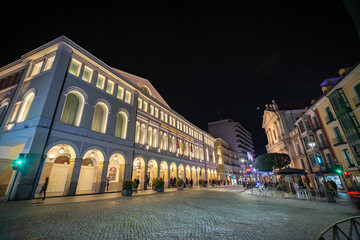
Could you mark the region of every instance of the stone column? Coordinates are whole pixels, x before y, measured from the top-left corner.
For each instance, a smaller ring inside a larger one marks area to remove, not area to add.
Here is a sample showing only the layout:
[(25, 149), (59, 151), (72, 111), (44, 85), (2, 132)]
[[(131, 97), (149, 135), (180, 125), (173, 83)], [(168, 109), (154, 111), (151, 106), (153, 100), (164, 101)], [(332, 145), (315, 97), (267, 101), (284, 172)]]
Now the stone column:
[(104, 161), (103, 164), (102, 172), (101, 176), (100, 189), (99, 193), (104, 193), (106, 188), (106, 182), (108, 169), (109, 161)]
[(170, 166), (168, 166), (168, 171), (167, 169), (168, 173), (168, 188), (170, 188)]
[[(133, 175), (132, 177), (133, 172), (133, 168), (134, 152), (133, 150), (129, 150), (127, 153), (127, 158), (124, 165), (124, 180), (133, 180)], [(137, 105), (137, 100), (136, 103)]]
[(73, 196), (76, 194), (76, 191), (79, 177), (82, 164), (83, 160), (82, 158), (76, 158), (75, 161), (73, 170), (71, 178), (71, 180), (69, 188), (68, 195)]
[(145, 165), (144, 172), (145, 170), (144, 175), (144, 182), (143, 185), (144, 183), (144, 188), (142, 189), (147, 190), (147, 185), (148, 171), (148, 166), (145, 162)]

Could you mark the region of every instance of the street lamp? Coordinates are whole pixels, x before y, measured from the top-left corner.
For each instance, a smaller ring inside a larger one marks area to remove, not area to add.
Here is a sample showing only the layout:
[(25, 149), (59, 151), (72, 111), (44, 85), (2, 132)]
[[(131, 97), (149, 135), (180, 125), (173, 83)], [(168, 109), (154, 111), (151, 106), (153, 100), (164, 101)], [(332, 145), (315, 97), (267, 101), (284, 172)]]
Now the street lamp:
[(334, 202), (336, 202), (333, 197), (332, 194), (329, 189), (326, 181), (324, 176), (322, 172), (321, 165), (322, 162), (321, 157), (317, 157), (315, 153), (314, 146), (315, 148), (316, 144), (315, 142), (309, 142), (308, 145), (312, 148), (315, 160), (317, 160), (317, 161), (319, 165), (319, 173), (323, 180), (324, 185), (326, 192), (327, 190), (328, 202), (336, 203)]

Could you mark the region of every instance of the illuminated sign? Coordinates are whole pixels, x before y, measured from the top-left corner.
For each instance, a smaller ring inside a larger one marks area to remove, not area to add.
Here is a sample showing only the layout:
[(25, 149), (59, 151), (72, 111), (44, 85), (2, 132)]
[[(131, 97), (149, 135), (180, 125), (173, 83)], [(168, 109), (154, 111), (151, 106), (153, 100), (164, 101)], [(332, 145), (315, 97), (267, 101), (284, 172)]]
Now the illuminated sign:
[(247, 157), (249, 161), (254, 161), (253, 158), (252, 154), (250, 153), (252, 152), (247, 152)]
[(249, 173), (251, 172), (251, 168), (246, 168), (246, 172)]

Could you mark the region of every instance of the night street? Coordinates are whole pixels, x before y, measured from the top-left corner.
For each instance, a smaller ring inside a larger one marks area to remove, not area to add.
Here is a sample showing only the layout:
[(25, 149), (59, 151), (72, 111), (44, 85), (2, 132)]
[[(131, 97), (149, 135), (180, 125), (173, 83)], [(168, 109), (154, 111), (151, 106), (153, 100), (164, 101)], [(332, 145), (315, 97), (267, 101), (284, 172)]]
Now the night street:
[[(168, 193), (145, 194), (140, 196), (122, 197), (118, 193), (113, 194), (82, 196), (58, 198), (49, 198), (43, 201), (37, 199), (28, 201), (0, 203), (0, 239), (312, 239), (324, 228), (333, 222), (359, 214), (351, 205), (326, 203), (274, 198), (266, 198), (245, 193), (238, 187), (220, 187), (214, 188), (210, 187), (206, 189), (177, 191), (166, 189)], [(93, 200), (99, 198), (109, 198), (111, 199)]]

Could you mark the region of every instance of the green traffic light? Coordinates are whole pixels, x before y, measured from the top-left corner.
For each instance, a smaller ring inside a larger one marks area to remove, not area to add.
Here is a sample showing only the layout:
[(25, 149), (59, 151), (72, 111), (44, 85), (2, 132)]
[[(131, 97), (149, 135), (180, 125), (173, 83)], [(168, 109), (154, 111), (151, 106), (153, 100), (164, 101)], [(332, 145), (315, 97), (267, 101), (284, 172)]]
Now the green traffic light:
[(340, 174), (342, 174), (344, 172), (340, 169), (336, 169), (336, 172)]
[(18, 159), (17, 164), (21, 165), (22, 161), (20, 159), (19, 161)]

